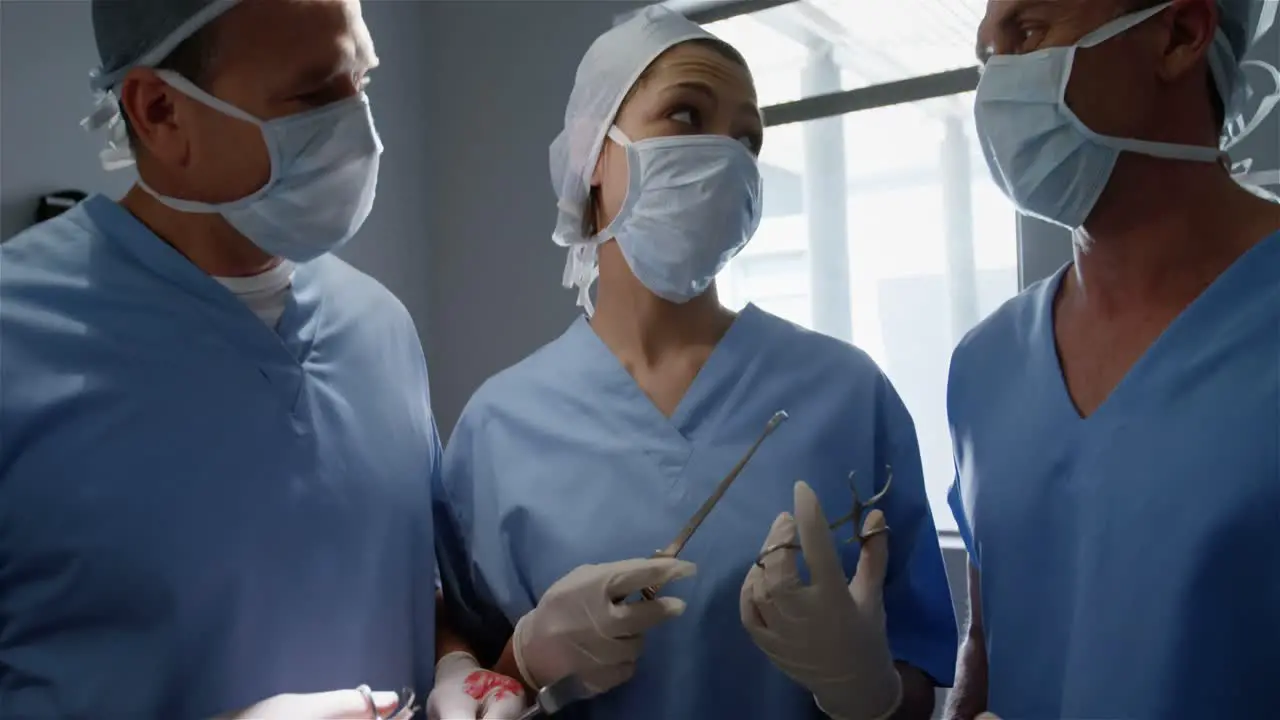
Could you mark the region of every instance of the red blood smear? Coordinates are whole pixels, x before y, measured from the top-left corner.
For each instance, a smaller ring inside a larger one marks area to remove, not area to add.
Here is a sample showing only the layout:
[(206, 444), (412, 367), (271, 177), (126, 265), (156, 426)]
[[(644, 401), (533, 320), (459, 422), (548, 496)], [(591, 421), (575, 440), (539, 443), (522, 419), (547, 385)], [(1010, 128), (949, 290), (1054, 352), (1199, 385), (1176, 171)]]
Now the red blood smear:
[(472, 672), (467, 678), (464, 683), (465, 692), (476, 700), (481, 700), (491, 695), (494, 700), (500, 700), (510, 695), (519, 694), (522, 690), (519, 683), (513, 679), (497, 673), (483, 670)]

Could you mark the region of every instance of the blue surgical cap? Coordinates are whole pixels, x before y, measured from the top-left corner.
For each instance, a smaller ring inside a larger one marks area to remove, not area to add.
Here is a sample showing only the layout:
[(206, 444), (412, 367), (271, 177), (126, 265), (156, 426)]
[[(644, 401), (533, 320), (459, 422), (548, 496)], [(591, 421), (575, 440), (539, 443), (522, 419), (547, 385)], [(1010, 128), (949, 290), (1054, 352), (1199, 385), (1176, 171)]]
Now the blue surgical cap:
[(101, 91), (115, 87), (128, 71), (135, 67), (151, 67), (165, 59), (177, 46), (237, 4), (241, 0), (92, 0), (92, 18), (101, 64), (91, 75), (91, 89)]

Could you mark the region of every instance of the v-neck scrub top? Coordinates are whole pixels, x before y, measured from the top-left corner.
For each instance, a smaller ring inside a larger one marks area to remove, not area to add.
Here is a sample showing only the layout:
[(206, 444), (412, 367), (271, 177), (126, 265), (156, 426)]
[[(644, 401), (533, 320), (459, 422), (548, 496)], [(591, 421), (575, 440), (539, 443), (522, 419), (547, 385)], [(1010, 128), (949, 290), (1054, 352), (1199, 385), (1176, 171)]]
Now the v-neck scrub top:
[[(945, 686), (951, 683), (957, 645), (956, 625), (936, 533), (926, 498), (914, 426), (901, 400), (870, 358), (850, 345), (802, 329), (749, 305), (727, 331), (669, 419), (654, 406), (584, 318), (577, 321), (558, 339), (485, 383), (469, 402), (446, 449), (442, 485), (434, 495), (441, 576), (448, 603), (464, 634), (490, 657), (500, 651), (515, 624), (557, 580), (579, 565), (645, 557), (669, 543), (756, 439), (776, 410), (786, 410), (791, 418), (771, 435), (687, 545), (682, 557), (699, 565), (697, 575), (662, 589), (689, 602), (686, 613), (649, 633), (633, 679), (612, 691), (565, 711), (565, 718), (625, 720), (720, 718), (761, 719), (820, 717), (808, 692), (774, 668), (740, 625), (740, 588), (778, 512), (791, 510), (794, 481), (808, 480), (831, 517), (847, 514), (852, 502), (847, 476), (853, 470), (863, 499), (884, 485), (887, 464), (895, 476), (883, 506), (892, 529), (885, 599), (889, 639), (896, 658), (924, 670)], [(851, 577), (858, 558), (857, 544), (840, 544), (845, 570)], [(836, 540), (848, 540), (854, 529), (845, 525)]]
[(1093, 414), (1082, 419), (1065, 385), (1054, 336), (1054, 300), (1067, 268), (1006, 304), (962, 341), (952, 360), (947, 402), (958, 472), (949, 500), (981, 582), (982, 620), (988, 659), (989, 709), (1006, 720), (1081, 718), (1185, 720), (1275, 718), (1275, 675), (1280, 666), (1280, 237), (1279, 233), (1250, 249), (1176, 318)]
[(429, 405), (426, 368), (417, 334), (405, 308), (379, 284), (331, 255), (296, 267), (288, 300), (275, 329), (110, 199), (99, 196), (0, 245), (0, 718), (209, 718), (279, 694), (345, 689), (366, 683), (377, 689), (430, 691), (434, 664), (434, 563), (429, 489), (442, 457)]

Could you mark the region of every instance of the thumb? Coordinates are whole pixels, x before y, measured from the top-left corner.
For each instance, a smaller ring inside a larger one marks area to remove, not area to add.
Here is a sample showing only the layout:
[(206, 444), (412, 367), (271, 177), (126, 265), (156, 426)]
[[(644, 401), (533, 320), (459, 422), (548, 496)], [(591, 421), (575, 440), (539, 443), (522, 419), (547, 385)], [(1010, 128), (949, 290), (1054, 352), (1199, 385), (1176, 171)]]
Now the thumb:
[[(881, 532), (862, 542), (859, 560), (854, 577), (850, 583), (850, 589), (856, 602), (861, 606), (866, 602), (880, 601), (888, 563), (888, 547), (889, 533)], [(871, 510), (865, 519), (862, 530), (863, 535), (886, 526), (884, 514), (878, 510)]]

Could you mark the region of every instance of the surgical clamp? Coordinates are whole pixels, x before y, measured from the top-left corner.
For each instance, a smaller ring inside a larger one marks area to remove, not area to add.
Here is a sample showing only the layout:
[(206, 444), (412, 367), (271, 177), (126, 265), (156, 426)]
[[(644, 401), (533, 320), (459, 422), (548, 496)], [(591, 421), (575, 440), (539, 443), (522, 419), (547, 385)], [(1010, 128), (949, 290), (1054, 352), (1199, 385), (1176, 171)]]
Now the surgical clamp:
[[(748, 463), (766, 438), (790, 416), (784, 411), (778, 411), (773, 415), (756, 441), (728, 474), (720, 482), (711, 495), (699, 508), (672, 543), (655, 553), (651, 558), (676, 558)], [(655, 600), (659, 587), (653, 586), (640, 591), (645, 600)]]
[[(864, 542), (877, 535), (888, 531), (889, 527), (885, 524), (864, 533), (862, 529), (865, 516), (889, 491), (893, 477), (891, 467), (886, 466), (887, 477), (884, 486), (865, 503), (860, 500), (854, 481), (855, 473), (850, 473), (849, 482), (853, 503), (851, 512), (829, 524), (829, 529), (833, 532), (846, 523), (852, 523), (854, 529), (853, 536), (847, 542), (859, 541)], [(767, 547), (757, 556), (756, 565), (763, 568), (763, 559), (772, 553), (785, 549), (800, 549), (799, 544), (792, 542), (774, 544)]]

